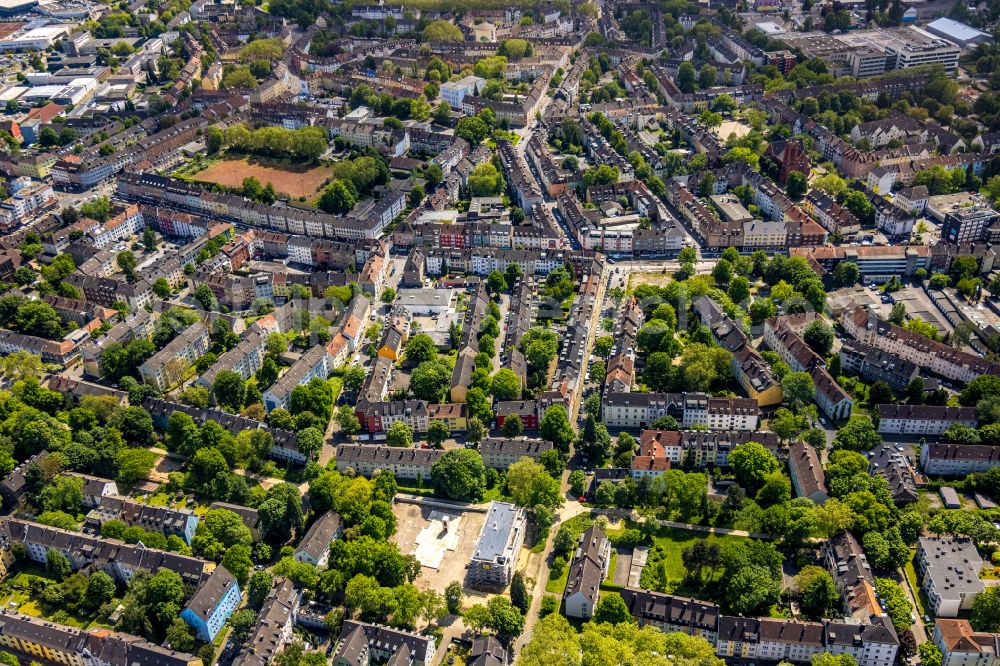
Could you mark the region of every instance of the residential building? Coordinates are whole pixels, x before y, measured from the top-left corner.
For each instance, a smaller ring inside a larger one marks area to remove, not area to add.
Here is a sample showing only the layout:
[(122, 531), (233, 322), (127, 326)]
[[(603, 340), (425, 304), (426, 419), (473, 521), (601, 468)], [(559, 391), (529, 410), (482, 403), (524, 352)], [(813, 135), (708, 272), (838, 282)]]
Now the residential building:
[(888, 617), (883, 615), (861, 621), (848, 619), (827, 621), (825, 643), (826, 651), (836, 655), (845, 654), (851, 655), (860, 666), (891, 666), (895, 661), (899, 646), (899, 640)]
[(917, 474), (910, 464), (908, 457), (888, 444), (884, 444), (871, 451), (868, 470), (870, 474), (880, 476), (886, 479), (894, 501), (898, 504), (903, 504), (917, 501), (918, 497), (917, 488), (924, 481)]
[(263, 393), (264, 404), (269, 412), (279, 408), (289, 408), (291, 394), (295, 387), (309, 383), (313, 378), (326, 379), (330, 371), (328, 364), (329, 358), (323, 345), (316, 345), (304, 354), (269, 388)]
[(194, 629), (197, 636), (202, 641), (211, 642), (222, 629), (230, 615), (236, 610), (242, 599), (238, 581), (225, 567), (220, 564), (197, 590), (180, 614), (181, 619)]
[(8, 651), (35, 657), (46, 663), (53, 663), (65, 666), (134, 666), (138, 665), (177, 666), (202, 666), (202, 660), (196, 656), (153, 644), (139, 637), (102, 628), (94, 628), (84, 631), (77, 628), (55, 623), (43, 618), (26, 615), (10, 609), (0, 609), (0, 645)]
[(110, 496), (119, 496), (119, 491), (115, 481), (85, 474), (74, 472), (65, 472), (65, 476), (71, 476), (83, 479), (83, 485), (82, 489), (83, 495), (83, 507), (91, 509), (99, 506), (104, 498)]
[(466, 96), (473, 96), (478, 95), (480, 91), (485, 85), (486, 81), (479, 77), (469, 75), (457, 80), (451, 80), (441, 85), (440, 90), (441, 99), (446, 102), (454, 109), (461, 109), (463, 101)]
[(432, 666), (436, 652), (436, 644), (433, 636), (422, 635), (388, 627), (349, 620), (344, 620), (342, 627), (340, 640), (332, 661), (332, 666), (372, 666), (385, 663), (413, 666)]
[(444, 452), (436, 449), (401, 448), (376, 445), (342, 444), (337, 446), (335, 458), (338, 471), (342, 472), (351, 469), (360, 475), (369, 477), (379, 470), (390, 470), (397, 478), (414, 480), (418, 479), (429, 480), (431, 476), (431, 468)]
[(246, 527), (250, 530), (252, 538), (256, 541), (260, 540), (262, 533), (260, 517), (257, 509), (240, 505), (223, 502), (214, 502), (210, 505), (209, 510), (217, 510), (222, 509), (230, 511), (238, 515)]
[(593, 525), (581, 534), (576, 551), (570, 565), (567, 581), (563, 596), (564, 614), (570, 617), (582, 619), (590, 619), (600, 598), (600, 587), (608, 574), (611, 545), (607, 536), (598, 526)]
[(895, 325), (880, 318), (865, 307), (860, 306), (844, 311), (841, 318), (845, 330), (853, 338), (865, 344), (911, 362), (949, 380), (966, 383), (983, 374), (1000, 375), (1000, 365), (974, 354), (949, 346)]
[(698, 470), (707, 467), (728, 467), (728, 455), (736, 447), (751, 441), (759, 442), (780, 460), (787, 460), (788, 454), (776, 434), (770, 432), (685, 430), (681, 431), (655, 430), (643, 430), (639, 437), (639, 457), (646, 456), (651, 460), (642, 467), (662, 468), (657, 475), (673, 467), (690, 467)]
[(331, 543), (341, 536), (343, 527), (340, 515), (332, 511), (327, 511), (313, 522), (309, 529), (300, 541), (293, 554), (294, 559), (299, 562), (311, 564), (318, 567), (325, 566), (329, 558), (329, 551)]
[(920, 537), (915, 562), (922, 586), (936, 617), (956, 617), (960, 612), (971, 610), (974, 597), (985, 590), (985, 585), (978, 575), (984, 563), (971, 539), (955, 537)]
[(800, 440), (792, 443), (789, 448), (789, 470), (793, 486), (797, 497), (805, 497), (817, 504), (823, 504), (829, 497), (825, 484), (824, 471), (819, 456), (814, 447)]
[(103, 570), (119, 582), (127, 583), (139, 572), (154, 573), (161, 569), (170, 569), (180, 575), (186, 591), (190, 594), (204, 581), (211, 569), (212, 564), (199, 558), (137, 545), (127, 544), (117, 540), (63, 530), (41, 524), (9, 518), (0, 525), (0, 543), (22, 543), (26, 549), (30, 560), (44, 565), (49, 548), (57, 550), (65, 556), (74, 570), (90, 567), (94, 570)]
[(173, 508), (162, 506), (154, 506), (118, 495), (109, 495), (101, 498), (100, 503), (87, 514), (87, 522), (96, 525), (99, 532), (99, 527), (110, 520), (118, 520), (130, 527), (140, 527), (146, 531), (159, 533), (165, 536), (173, 535), (181, 537), (189, 546), (195, 533), (200, 518), (190, 510), (185, 508)]
[(976, 445), (963, 445), (932, 443), (924, 446), (921, 450), (920, 456), (921, 466), (925, 474), (933, 476), (966, 476), (971, 473), (986, 471), (994, 467), (1000, 466), (1000, 446)]
[(606, 425), (612, 428), (645, 429), (660, 416), (671, 415), (685, 428), (695, 425), (703, 425), (713, 430), (757, 430), (760, 411), (756, 400), (741, 398), (712, 398), (700, 393), (681, 393), (673, 394), (659, 393), (615, 392), (605, 394), (603, 404), (603, 418)]
[(882, 351), (853, 340), (843, 341), (839, 355), (842, 369), (860, 376), (869, 382), (884, 381), (895, 390), (900, 391), (904, 390), (911, 381), (918, 376), (919, 370), (917, 365), (887, 352)]
[(250, 633), (233, 662), (233, 666), (269, 666), (274, 662), (274, 658), (293, 638), (293, 629), (296, 623), (301, 599), (301, 595), (292, 582), (285, 578), (277, 578), (265, 600)]
[(844, 597), (862, 581), (874, 584), (874, 573), (860, 544), (850, 531), (843, 530), (832, 537), (826, 544), (824, 550), (824, 558), (827, 568), (830, 572), (839, 593)]
[(479, 450), (482, 455), (485, 466), (501, 470), (505, 470), (523, 458), (528, 457), (537, 461), (542, 454), (553, 449), (553, 444), (549, 441), (538, 439), (531, 439), (523, 437), (511, 438), (498, 438), (488, 437), (479, 443)]
[(956, 619), (938, 618), (935, 623), (932, 639), (942, 654), (942, 666), (996, 666), (1000, 652), (1000, 633), (975, 632), (967, 619)]
[(467, 579), (469, 586), (478, 589), (503, 589), (509, 584), (514, 572), (525, 536), (526, 522), (526, 514), (522, 508), (510, 503), (491, 501), (469, 565)]
[(882, 434), (901, 434), (917, 436), (941, 436), (951, 425), (961, 425), (973, 428), (978, 424), (975, 407), (956, 407), (923, 405), (879, 404), (877, 408), (878, 412), (878, 431)]
[(179, 383), (195, 361), (207, 352), (210, 340), (209, 331), (203, 322), (199, 320), (180, 333), (162, 349), (144, 362), (139, 368), (139, 372), (145, 382), (155, 387), (161, 391), (165, 391)]
[(701, 637), (713, 645), (717, 644), (720, 612), (719, 606), (708, 602), (651, 591), (627, 587), (619, 592), (630, 612), (640, 626), (652, 626), (666, 633), (678, 632)]

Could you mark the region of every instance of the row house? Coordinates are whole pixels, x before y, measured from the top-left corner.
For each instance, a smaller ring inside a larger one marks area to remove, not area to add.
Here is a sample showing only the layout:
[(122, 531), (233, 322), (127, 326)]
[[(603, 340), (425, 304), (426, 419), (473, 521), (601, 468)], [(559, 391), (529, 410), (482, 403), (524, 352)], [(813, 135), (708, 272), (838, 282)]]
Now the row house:
[(974, 429), (977, 424), (977, 416), (975, 407), (954, 407), (946, 406), (882, 404), (877, 406), (878, 412), (878, 431), (883, 434), (902, 434), (918, 436), (940, 436), (953, 425), (959, 425)]
[(871, 347), (887, 352), (917, 365), (949, 380), (965, 384), (982, 375), (989, 374), (1000, 376), (1000, 365), (974, 354), (957, 349), (902, 328), (882, 319), (865, 307), (858, 306), (851, 310), (845, 310), (841, 318), (845, 331), (856, 340)]
[(61, 664), (65, 666), (131, 666), (135, 664), (156, 664), (164, 666), (201, 666), (202, 661), (200, 657), (151, 643), (140, 637), (103, 628), (93, 628), (86, 630), (51, 622), (43, 618), (26, 615), (11, 609), (3, 609), (0, 613), (0, 646), (20, 654), (29, 655), (45, 662)]
[(919, 369), (915, 364), (897, 357), (892, 354), (875, 349), (856, 341), (848, 340), (843, 343), (839, 355), (841, 366), (844, 370), (858, 375), (870, 382), (883, 381), (898, 391), (904, 390), (912, 380), (918, 376)]
[(380, 200), (361, 203), (346, 216), (337, 216), (299, 207), (260, 204), (235, 195), (210, 192), (197, 185), (170, 178), (146, 173), (140, 174), (124, 173), (118, 179), (118, 195), (127, 200), (152, 206), (172, 207), (187, 212), (209, 216), (263, 230), (314, 237), (355, 240), (376, 238), (405, 206), (405, 193), (387, 191)]
[(198, 408), (157, 398), (147, 397), (141, 405), (152, 417), (155, 426), (162, 431), (168, 427), (170, 415), (178, 411), (183, 412), (192, 418), (197, 424), (202, 425), (211, 419), (235, 437), (243, 431), (261, 429), (266, 431), (271, 436), (272, 445), (268, 455), (275, 460), (298, 465), (304, 465), (308, 459), (297, 447), (295, 433), (271, 427), (259, 421), (213, 408)]
[(959, 619), (936, 618), (932, 640), (941, 652), (942, 658), (942, 666), (995, 666), (1000, 660), (1000, 632), (983, 632), (975, 631), (967, 619)]
[(297, 622), (302, 595), (292, 582), (286, 578), (276, 578), (246, 639), (233, 661), (234, 666), (266, 666), (274, 662), (274, 657), (284, 649), (294, 638), (293, 630)]
[(814, 398), (819, 406), (827, 416), (834, 420), (841, 420), (849, 417), (853, 409), (853, 399), (835, 380), (827, 370), (825, 361), (809, 347), (796, 331), (804, 328), (805, 323), (814, 319), (817, 315), (811, 312), (798, 315), (787, 315), (770, 319), (765, 322), (764, 342), (773, 351), (795, 372), (808, 372), (813, 382), (815, 391)]
[(87, 523), (97, 526), (98, 532), (101, 525), (111, 520), (119, 520), (129, 527), (141, 527), (144, 531), (156, 532), (167, 536), (174, 535), (183, 538), (186, 544), (190, 545), (200, 518), (188, 509), (153, 506), (119, 495), (103, 495), (97, 505), (87, 515)]
[(736, 397), (714, 398), (698, 393), (665, 394), (661, 393), (606, 393), (603, 402), (603, 415), (605, 424), (611, 427), (638, 429), (646, 428), (659, 417), (669, 415), (677, 419), (681, 426), (686, 428), (695, 425), (702, 425), (711, 429), (726, 430), (755, 430), (759, 422), (760, 410), (756, 400)]
[(74, 571), (89, 567), (93, 570), (103, 570), (119, 582), (126, 584), (139, 572), (152, 574), (164, 568), (180, 574), (186, 592), (191, 593), (206, 579), (213, 567), (212, 563), (199, 558), (127, 543), (114, 539), (64, 530), (32, 522), (9, 518), (0, 527), (0, 544), (5, 550), (15, 543), (24, 544), (29, 560), (44, 565), (49, 550), (53, 549), (65, 556)]
[(72, 364), (80, 355), (81, 345), (90, 338), (84, 328), (73, 331), (61, 340), (50, 340), (5, 329), (0, 329), (0, 354), (5, 355), (21, 352), (25, 352), (40, 356), (44, 363), (52, 363), (64, 367)]
[(852, 188), (865, 194), (875, 209), (875, 218), (876, 226), (888, 236), (893, 237), (907, 236), (912, 232), (915, 222), (913, 215), (907, 210), (901, 208), (881, 194), (873, 191), (864, 184), (859, 182), (852, 183)]
[(704, 324), (708, 326), (717, 342), (732, 354), (731, 369), (735, 377), (750, 398), (757, 400), (760, 407), (778, 404), (783, 400), (780, 384), (771, 371), (769, 365), (752, 345), (750, 340), (737, 323), (727, 316), (715, 301), (705, 296), (698, 299), (694, 304), (694, 310)]
[(619, 592), (629, 611), (640, 627), (652, 626), (665, 633), (681, 633), (702, 637), (714, 646), (718, 642), (718, 624), (721, 613), (718, 605), (700, 600), (652, 591), (627, 587)]
[(566, 191), (569, 185), (568, 179), (557, 166), (542, 137), (541, 132), (534, 132), (529, 140), (526, 151), (526, 156), (539, 175), (548, 196), (553, 198)]
[(513, 464), (527, 457), (537, 461), (545, 452), (553, 450), (553, 444), (545, 440), (524, 438), (525, 437), (509, 438), (495, 438), (489, 437), (480, 442), (479, 449), (486, 467), (494, 468), (500, 470), (506, 470)]
[(520, 419), (522, 426), (525, 430), (538, 430), (540, 422), (538, 403), (536, 400), (517, 400), (515, 401), (502, 401), (497, 403), (496, 410), (497, 427), (502, 429), (506, 419), (516, 416)]
[(355, 413), (359, 421), (366, 430), (371, 433), (381, 433), (387, 431), (392, 424), (398, 421), (404, 423), (415, 432), (422, 433), (427, 431), (429, 422), (426, 400), (394, 400), (370, 403), (366, 402), (358, 402)]
[(728, 467), (728, 456), (734, 448), (752, 441), (760, 443), (771, 452), (780, 461), (788, 458), (787, 452), (776, 435), (770, 432), (683, 430), (677, 431), (647, 429), (640, 433), (639, 441), (640, 447), (638, 456), (643, 456), (653, 461), (660, 461), (655, 467), (664, 468), (658, 473), (674, 467), (688, 466), (698, 469), (709, 467)]
[(885, 479), (887, 483), (894, 502), (900, 505), (915, 502), (918, 498), (918, 486), (923, 485), (923, 479), (917, 475), (906, 455), (888, 444), (883, 444), (875, 448), (870, 456), (868, 472), (873, 475), (878, 475)]
[(338, 471), (343, 473), (350, 469), (363, 476), (370, 477), (380, 470), (391, 471), (397, 478), (414, 480), (419, 479), (427, 480), (431, 478), (431, 467), (444, 454), (443, 450), (414, 448), (398, 448), (379, 445), (343, 444), (337, 446), (335, 458)]
[(152, 300), (153, 293), (150, 283), (141, 277), (134, 283), (129, 283), (123, 279), (90, 276), (77, 272), (68, 276), (65, 281), (80, 290), (87, 300), (112, 309), (116, 303), (124, 302), (134, 311), (145, 308)]
[(203, 386), (207, 389), (211, 389), (220, 372), (227, 371), (236, 372), (245, 380), (258, 371), (262, 365), (264, 359), (268, 332), (254, 324), (234, 347), (223, 354), (196, 380), (196, 384)]
[(812, 189), (806, 196), (801, 205), (802, 210), (813, 219), (823, 226), (830, 234), (841, 236), (851, 236), (860, 232), (861, 227), (860, 222), (851, 212), (844, 208), (831, 197), (821, 190)]
[(498, 150), (502, 164), (505, 170), (508, 181), (515, 195), (519, 206), (524, 210), (528, 210), (535, 205), (544, 203), (544, 198), (538, 186), (538, 182), (532, 174), (524, 159), (509, 141), (501, 140), (498, 144)]
[(804, 441), (797, 441), (790, 444), (788, 461), (790, 475), (797, 497), (806, 497), (818, 505), (823, 504), (829, 497), (825, 482), (823, 467), (816, 449)]
[(563, 595), (563, 611), (566, 616), (585, 620), (593, 617), (595, 609), (600, 599), (601, 586), (608, 574), (611, 558), (611, 543), (604, 531), (595, 524), (581, 534), (577, 548), (570, 564), (565, 589)]

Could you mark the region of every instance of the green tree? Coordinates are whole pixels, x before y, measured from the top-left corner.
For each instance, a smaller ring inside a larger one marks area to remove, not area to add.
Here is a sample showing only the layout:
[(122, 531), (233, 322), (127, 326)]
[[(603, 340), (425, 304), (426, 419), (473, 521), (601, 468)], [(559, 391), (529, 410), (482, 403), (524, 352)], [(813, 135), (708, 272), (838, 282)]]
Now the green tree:
[(431, 337), (424, 333), (418, 333), (410, 338), (407, 342), (406, 349), (406, 358), (408, 363), (412, 366), (417, 366), (427, 361), (434, 361), (437, 357), (437, 349), (435, 344)]
[(815, 319), (807, 325), (803, 333), (803, 338), (807, 345), (811, 348), (818, 354), (823, 357), (827, 356), (832, 348), (834, 336), (832, 328), (821, 319)]
[(235, 411), (240, 409), (243, 405), (246, 394), (246, 386), (245, 382), (240, 374), (231, 370), (222, 370), (216, 377), (212, 385), (212, 393), (216, 401), (221, 405)]
[(403, 421), (394, 421), (386, 432), (386, 445), (394, 447), (402, 447), (404, 448), (412, 446), (413, 440), (413, 429)]
[(96, 571), (88, 576), (87, 586), (83, 601), (83, 605), (87, 608), (92, 610), (96, 610), (113, 598), (116, 591), (116, 586), (114, 581), (109, 574), (102, 571)]
[(521, 380), (514, 372), (507, 368), (502, 368), (492, 377), (491, 382), (490, 393), (498, 400), (516, 400), (520, 398), (521, 392)]
[(681, 91), (685, 93), (690, 93), (694, 91), (696, 74), (693, 64), (689, 61), (685, 60), (679, 67), (677, 78), (677, 84)]
[(810, 403), (815, 393), (815, 389), (811, 376), (806, 372), (792, 372), (785, 375), (781, 381), (782, 392), (784, 400), (791, 406), (796, 407), (801, 407)]
[(746, 489), (755, 491), (761, 487), (766, 476), (780, 469), (780, 464), (775, 458), (772, 453), (759, 443), (755, 442), (749, 442), (734, 448), (730, 454), (728, 461), (738, 482)]
[(454, 449), (445, 452), (432, 466), (432, 480), (435, 487), (448, 498), (462, 500), (478, 500), (486, 490), (486, 471), (480, 454), (476, 451), (468, 449)]
[(922, 666), (941, 666), (943, 662), (943, 657), (938, 647), (932, 641), (927, 641), (918, 645), (918, 653)]
[(840, 603), (840, 598), (835, 585), (828, 571), (822, 567), (812, 566), (806, 566), (795, 576), (794, 591), (799, 601), (800, 609), (811, 619), (818, 620), (837, 610)]
[(340, 431), (347, 435), (351, 435), (360, 430), (360, 423), (353, 408), (348, 405), (343, 405), (338, 408), (335, 418)]
[(569, 446), (574, 437), (574, 431), (568, 420), (565, 408), (558, 405), (553, 405), (547, 408), (540, 424), (540, 429), (542, 437), (547, 440), (553, 442), (556, 448), (565, 453), (569, 453)]
[(808, 189), (808, 180), (805, 174), (798, 171), (791, 171), (788, 176), (785, 184), (786, 192), (791, 199), (796, 200), (801, 199)]
[(50, 547), (46, 554), (46, 571), (47, 575), (57, 581), (61, 581), (67, 577), (72, 571), (71, 565), (68, 559), (62, 553)]
[(991, 632), (1000, 632), (1000, 587), (987, 587), (985, 591), (978, 594), (973, 600), (972, 606), (971, 623), (976, 631)]
[(897, 633), (901, 633), (907, 630), (913, 623), (911, 615), (912, 607), (901, 587), (892, 580), (884, 578), (876, 578), (876, 589), (880, 598), (885, 603), (886, 611)]

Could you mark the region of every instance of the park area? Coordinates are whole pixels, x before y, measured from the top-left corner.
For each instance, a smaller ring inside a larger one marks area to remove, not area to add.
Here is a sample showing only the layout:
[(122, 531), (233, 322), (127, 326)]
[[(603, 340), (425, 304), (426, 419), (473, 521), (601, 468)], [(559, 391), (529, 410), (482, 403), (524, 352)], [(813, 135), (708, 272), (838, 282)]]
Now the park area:
[(214, 162), (205, 169), (193, 175), (192, 180), (216, 184), (231, 188), (240, 188), (247, 177), (255, 177), (263, 187), (270, 183), (277, 192), (293, 198), (311, 197), (319, 191), (327, 180), (332, 177), (332, 169), (327, 166), (296, 165), (257, 158), (226, 158)]

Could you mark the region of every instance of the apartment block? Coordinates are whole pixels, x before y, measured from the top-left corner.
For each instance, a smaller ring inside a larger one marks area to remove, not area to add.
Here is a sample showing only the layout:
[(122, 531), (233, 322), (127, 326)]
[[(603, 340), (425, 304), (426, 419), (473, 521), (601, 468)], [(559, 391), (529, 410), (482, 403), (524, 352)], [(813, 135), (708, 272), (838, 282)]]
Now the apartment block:
[(522, 508), (510, 503), (502, 502), (491, 502), (471, 559), (468, 570), (468, 584), (475, 589), (503, 589), (509, 584), (514, 572), (525, 536), (526, 524), (526, 514)]
[(984, 591), (986, 587), (978, 575), (984, 563), (971, 540), (957, 537), (920, 537), (915, 564), (921, 579), (921, 584), (937, 617), (956, 617), (960, 612), (971, 610), (974, 597)]

